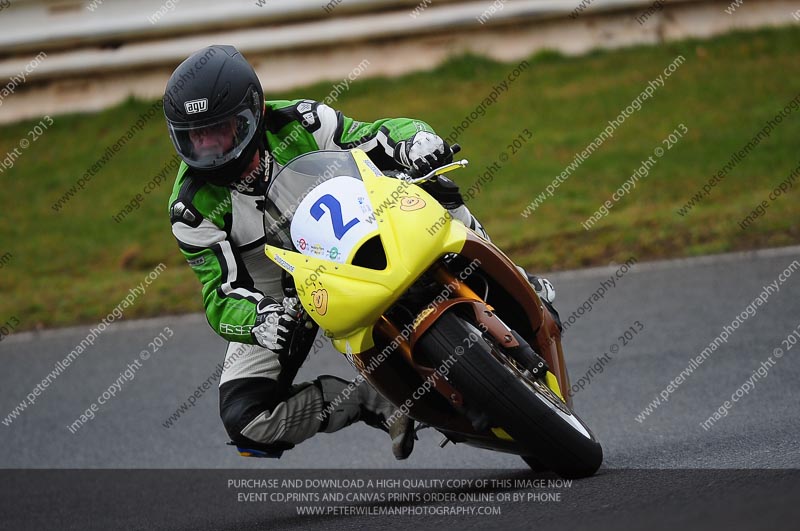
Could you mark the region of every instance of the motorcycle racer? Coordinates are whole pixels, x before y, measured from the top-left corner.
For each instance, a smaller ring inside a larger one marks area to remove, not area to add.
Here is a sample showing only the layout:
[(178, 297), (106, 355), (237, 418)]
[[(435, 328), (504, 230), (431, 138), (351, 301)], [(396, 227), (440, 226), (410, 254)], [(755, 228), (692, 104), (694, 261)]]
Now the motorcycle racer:
[[(362, 149), (380, 169), (425, 172), (452, 161), (452, 149), (423, 121), (405, 118), (380, 119), (373, 122), (358, 122), (320, 102), (305, 99), (266, 101), (257, 74), (235, 47), (215, 45), (197, 51), (177, 67), (168, 81), (164, 96), (164, 111), (171, 140), (182, 161), (169, 202), (172, 230), (181, 251), (202, 284), (202, 296), (208, 322), (217, 334), (229, 341), (220, 385), (220, 417), (229, 436), (245, 455), (275, 456), (320, 432), (332, 433), (359, 420), (386, 432), (385, 419), (395, 418), (388, 430), (396, 459), (406, 459), (413, 449), (414, 423), (408, 416), (395, 414), (395, 408), (364, 380), (348, 393), (349, 381), (325, 374), (310, 382), (286, 385), (286, 374), (293, 375), (303, 360), (288, 359), (289, 340), (297, 323), (297, 299), (283, 296), (280, 269), (264, 256), (263, 198), (271, 178), (294, 157), (311, 151)], [(488, 240), (486, 232), (464, 204), (456, 185), (445, 179), (430, 192), (457, 219)], [(555, 294), (549, 281), (528, 277), (549, 309)]]

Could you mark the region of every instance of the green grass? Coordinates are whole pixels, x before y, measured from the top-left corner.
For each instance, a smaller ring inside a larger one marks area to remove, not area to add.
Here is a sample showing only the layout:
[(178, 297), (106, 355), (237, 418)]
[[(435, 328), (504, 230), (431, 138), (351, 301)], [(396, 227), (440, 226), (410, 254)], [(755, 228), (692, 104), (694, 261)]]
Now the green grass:
[[(800, 28), (730, 34), (716, 39), (593, 53), (576, 59), (548, 52), (529, 59), (530, 66), (489, 109), (457, 139), (471, 168), (450, 174), (465, 190), (525, 127), (534, 135), (469, 205), (495, 240), (511, 257), (536, 272), (619, 262), (632, 255), (642, 260), (795, 244), (800, 242), (797, 190), (772, 203), (766, 215), (744, 232), (736, 224), (800, 163), (800, 111), (790, 116), (685, 218), (675, 212), (795, 95), (800, 93), (800, 78), (791, 74), (800, 60)], [(170, 231), (166, 206), (172, 179), (146, 198), (142, 206), (119, 224), (111, 220), (174, 154), (161, 116), (154, 118), (57, 214), (50, 207), (153, 102), (130, 101), (97, 114), (61, 116), (1, 177), (5, 193), (0, 197), (3, 225), (0, 255), (13, 254), (0, 271), (0, 325), (12, 316), (20, 319), (19, 329), (97, 321), (104, 316), (161, 261), (169, 267), (126, 314), (126, 318), (201, 310), (199, 284), (181, 257)], [(369, 120), (392, 115), (423, 118), (445, 137), (515, 66), (464, 56), (433, 70), (393, 79), (367, 79), (359, 81), (332, 106), (357, 119)], [(687, 60), (669, 80), (529, 218), (519, 213), (647, 84), (680, 53)], [(652, 173), (588, 232), (580, 225), (619, 187), (663, 139), (682, 122), (690, 132), (659, 160)], [(13, 150), (38, 120), (0, 128), (0, 154)], [(272, 98), (325, 98), (332, 86), (326, 81), (301, 90), (267, 95)]]

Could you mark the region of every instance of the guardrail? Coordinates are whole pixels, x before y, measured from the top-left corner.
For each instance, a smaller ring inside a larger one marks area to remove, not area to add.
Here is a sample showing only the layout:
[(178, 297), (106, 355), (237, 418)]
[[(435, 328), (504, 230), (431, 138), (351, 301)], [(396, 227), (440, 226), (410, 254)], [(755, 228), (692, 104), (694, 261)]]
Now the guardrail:
[[(485, 0), (466, 2), (436, 0), (408, 1), (342, 0), (328, 11), (323, 0), (298, 0), (278, 3), (264, 0), (264, 7), (258, 7), (257, 0), (222, 2), (207, 0), (192, 0), (190, 5), (171, 0), (174, 10), (166, 13), (154, 24), (147, 20), (166, 5), (163, 0), (141, 0), (134, 3), (95, 0), (72, 3), (69, 10), (49, 11), (44, 7), (54, 2), (23, 0), (0, 15), (0, 49), (4, 54), (47, 51), (48, 60), (29, 77), (31, 81), (137, 69), (177, 63), (212, 40), (233, 42), (245, 53), (257, 54), (307, 48), (322, 48), (352, 43), (492, 27), (566, 17), (581, 3), (577, 0)], [(654, 0), (583, 0), (588, 4), (581, 17), (604, 12), (647, 8)], [(0, 61), (0, 79), (14, 75), (30, 60), (26, 55)], [(489, 18), (485, 16), (494, 4), (500, 6)], [(670, 0), (672, 4), (703, 0)], [(85, 9), (97, 1), (93, 11)]]
[[(117, 45), (131, 41), (173, 37), (183, 35), (328, 18), (333, 15), (337, 16), (367, 13), (416, 5), (420, 0), (334, 0), (335, 12), (327, 6), (330, 0), (230, 0), (223, 2), (216, 0), (138, 0), (134, 2), (115, 0), (9, 0), (9, 6), (0, 12), (0, 54), (46, 51), (94, 45)], [(453, 3), (455, 0), (436, 0), (437, 4)]]
[[(505, 61), (519, 60), (541, 49), (555, 49), (567, 54), (580, 54), (592, 49), (652, 43), (692, 37), (707, 37), (734, 29), (798, 23), (800, 0), (744, 0), (732, 15), (724, 13), (731, 0), (296, 0), (287, 3), (274, 0), (138, 0), (134, 3), (105, 0), (5, 0), (0, 0), (0, 87), (9, 79), (0, 108), (0, 123), (49, 114), (102, 109), (132, 96), (150, 99), (160, 96), (169, 73), (189, 54), (211, 43), (233, 44), (243, 51), (259, 73), (266, 91), (286, 89), (326, 80), (340, 80), (357, 65), (367, 61), (370, 66), (362, 76), (390, 76), (433, 67), (453, 54), (469, 52)], [(45, 56), (31, 69), (31, 59)]]

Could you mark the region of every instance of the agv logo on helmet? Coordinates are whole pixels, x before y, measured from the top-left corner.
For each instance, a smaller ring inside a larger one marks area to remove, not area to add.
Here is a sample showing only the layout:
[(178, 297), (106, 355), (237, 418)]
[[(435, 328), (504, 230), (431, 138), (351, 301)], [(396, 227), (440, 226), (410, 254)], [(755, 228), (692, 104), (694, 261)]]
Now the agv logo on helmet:
[(201, 112), (204, 112), (208, 110), (208, 98), (203, 98), (201, 99), (193, 100), (185, 102), (184, 104), (187, 114), (193, 114)]

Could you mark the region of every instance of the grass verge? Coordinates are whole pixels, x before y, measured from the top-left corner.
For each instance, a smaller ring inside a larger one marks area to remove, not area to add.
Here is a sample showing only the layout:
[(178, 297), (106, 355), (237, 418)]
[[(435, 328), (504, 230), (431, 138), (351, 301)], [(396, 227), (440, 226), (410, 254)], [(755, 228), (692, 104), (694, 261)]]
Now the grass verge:
[[(472, 166), (452, 174), (464, 191), (476, 182), (486, 167), (508, 155), (502, 166), (468, 203), (498, 245), (517, 261), (536, 272), (621, 262), (632, 255), (643, 260), (796, 244), (800, 241), (798, 181), (744, 231), (738, 223), (799, 165), (800, 111), (793, 111), (684, 217), (677, 211), (800, 91), (800, 79), (789, 74), (800, 61), (800, 28), (785, 28), (731, 34), (705, 41), (692, 40), (659, 46), (597, 52), (571, 59), (550, 52), (532, 57), (517, 79), (457, 138)], [(124, 312), (127, 318), (202, 310), (199, 284), (180, 256), (170, 230), (166, 204), (173, 176), (148, 194), (142, 190), (174, 156), (160, 112), (135, 133), (57, 213), (51, 206), (120, 139), (154, 103), (132, 101), (96, 114), (59, 116), (0, 176), (5, 189), (0, 201), (4, 219), (0, 250), (0, 322), (17, 318), (17, 330), (98, 321), (114, 308), (160, 262), (168, 266), (140, 300)], [(425, 120), (446, 137), (517, 65), (461, 56), (435, 70), (396, 78), (358, 81), (332, 106), (362, 121), (388, 116), (410, 116)], [(522, 211), (678, 55), (686, 59), (679, 69), (531, 215), (523, 218)], [(588, 231), (582, 225), (654, 151), (681, 123), (689, 131), (661, 156), (645, 178)], [(38, 121), (29, 121), (0, 128), (0, 154), (12, 152)], [(267, 97), (324, 99), (331, 91), (331, 83), (320, 84)], [(141, 193), (142, 203), (119, 223), (112, 218)]]

